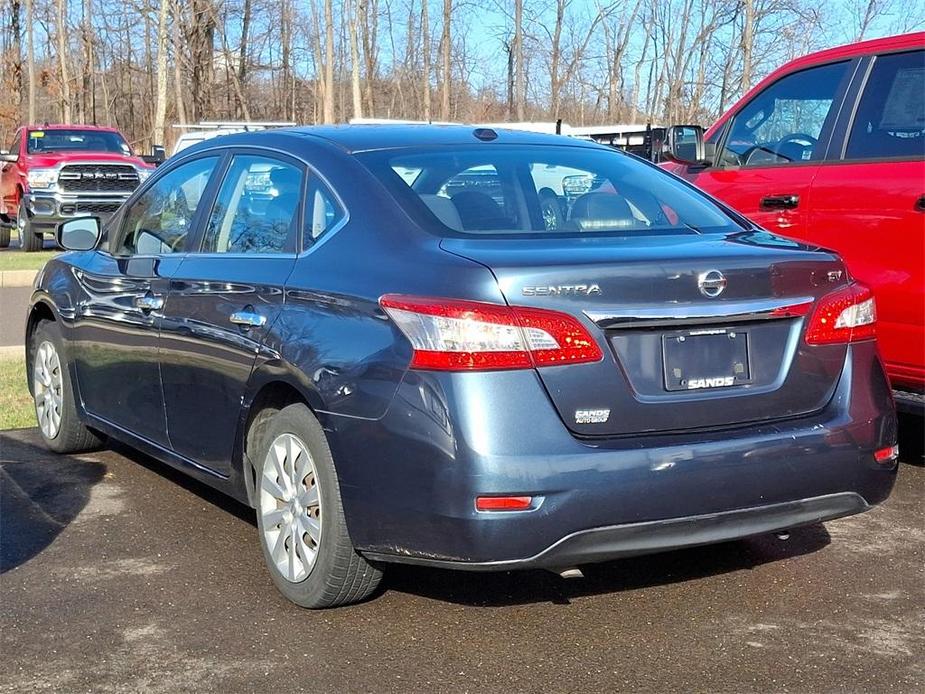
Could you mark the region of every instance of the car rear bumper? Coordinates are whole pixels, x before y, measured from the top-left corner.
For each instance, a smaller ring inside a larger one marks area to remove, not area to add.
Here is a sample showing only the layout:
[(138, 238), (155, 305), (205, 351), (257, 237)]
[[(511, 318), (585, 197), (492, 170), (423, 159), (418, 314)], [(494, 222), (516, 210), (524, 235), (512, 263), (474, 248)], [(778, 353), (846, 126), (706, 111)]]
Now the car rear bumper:
[(96, 216), (104, 219), (113, 214), (126, 199), (130, 196), (132, 192), (118, 193), (73, 193), (32, 191), (26, 195), (25, 200), (32, 224), (39, 230), (51, 231), (59, 223), (68, 219), (81, 216)]
[[(848, 348), (843, 372), (829, 405), (814, 415), (720, 430), (589, 440), (577, 439), (567, 432), (533, 371), (472, 374), (408, 372), (386, 416), (378, 421), (324, 417), (333, 445), (349, 531), (356, 547), (372, 559), (464, 568), (495, 569), (543, 566), (553, 568), (734, 539), (859, 513), (888, 498), (895, 479), (896, 463), (877, 464), (872, 452), (896, 443), (896, 418), (888, 384), (874, 343), (857, 343)], [(531, 495), (536, 501), (530, 511), (478, 512), (474, 498), (486, 495)]]
[(479, 562), (445, 561), (431, 558), (390, 554), (366, 553), (369, 559), (401, 563), (422, 564), (464, 570), (502, 570), (540, 568), (561, 568), (721, 542), (788, 529), (856, 514), (868, 510), (871, 506), (857, 493), (846, 492), (794, 501), (710, 514), (595, 528), (572, 533), (534, 556), (522, 559)]

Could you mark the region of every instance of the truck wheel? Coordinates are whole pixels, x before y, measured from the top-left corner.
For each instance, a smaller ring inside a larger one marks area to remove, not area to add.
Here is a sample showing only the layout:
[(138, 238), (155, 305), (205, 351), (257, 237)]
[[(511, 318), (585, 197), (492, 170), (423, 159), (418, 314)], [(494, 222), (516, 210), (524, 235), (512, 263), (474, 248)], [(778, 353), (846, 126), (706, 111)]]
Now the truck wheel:
[(317, 420), (304, 404), (292, 404), (273, 414), (260, 433), (255, 496), (259, 534), (265, 560), (273, 581), (283, 595), (300, 606), (317, 609), (360, 602), (375, 591), (382, 574), (355, 551), (347, 532), (337, 474), (325, 434)]
[(44, 241), (44, 236), (40, 233), (35, 233), (24, 201), (20, 201), (17, 218), (17, 226), (20, 238), (21, 248), (24, 252), (35, 252), (43, 249)]
[(0, 248), (7, 248), (10, 243), (10, 226), (0, 226)]

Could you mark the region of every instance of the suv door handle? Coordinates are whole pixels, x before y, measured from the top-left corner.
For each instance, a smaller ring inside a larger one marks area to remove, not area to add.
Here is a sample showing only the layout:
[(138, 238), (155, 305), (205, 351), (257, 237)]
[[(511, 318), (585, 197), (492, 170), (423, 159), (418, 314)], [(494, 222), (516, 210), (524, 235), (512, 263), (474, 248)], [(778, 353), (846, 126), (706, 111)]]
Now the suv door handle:
[(760, 209), (765, 210), (775, 210), (794, 209), (798, 207), (799, 201), (799, 195), (791, 194), (773, 195), (761, 198), (760, 203)]
[(266, 323), (266, 316), (257, 313), (252, 309), (248, 308), (241, 311), (235, 312), (230, 315), (229, 319), (231, 323), (244, 327), (245, 329), (253, 327), (263, 327)]
[(149, 293), (144, 295), (134, 297), (134, 306), (139, 309), (145, 312), (148, 312), (162, 309), (164, 304), (164, 300), (162, 296)]
[(925, 212), (925, 194), (917, 199), (914, 205), (914, 209), (919, 212)]

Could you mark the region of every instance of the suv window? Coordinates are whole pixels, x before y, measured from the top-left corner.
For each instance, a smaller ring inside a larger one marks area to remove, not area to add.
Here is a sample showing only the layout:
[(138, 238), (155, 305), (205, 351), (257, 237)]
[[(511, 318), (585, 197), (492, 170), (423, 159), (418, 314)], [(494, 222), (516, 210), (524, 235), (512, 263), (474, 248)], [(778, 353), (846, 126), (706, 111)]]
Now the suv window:
[(218, 157), (207, 157), (184, 164), (162, 176), (128, 208), (123, 219), (121, 240), (116, 254), (123, 255), (141, 254), (145, 255), (176, 253), (186, 251), (186, 243), (198, 205), (218, 161)]
[(817, 159), (824, 154), (818, 146), (818, 140), (831, 113), (834, 100), (847, 73), (849, 62), (841, 62), (808, 69), (783, 77), (755, 96), (734, 118), (719, 160), (728, 164), (744, 166), (762, 166), (795, 163)]
[(881, 56), (877, 58), (869, 77), (852, 126), (845, 157), (849, 159), (863, 159), (897, 157), (925, 157), (925, 51), (919, 51)]
[(280, 160), (259, 155), (239, 155), (234, 158), (225, 177), (210, 216), (201, 250), (207, 253), (276, 253), (294, 252), (304, 177), (300, 168)]
[(13, 155), (17, 155), (19, 154), (21, 138), (21, 131), (17, 131), (14, 136), (12, 143), (9, 149), (9, 154)]

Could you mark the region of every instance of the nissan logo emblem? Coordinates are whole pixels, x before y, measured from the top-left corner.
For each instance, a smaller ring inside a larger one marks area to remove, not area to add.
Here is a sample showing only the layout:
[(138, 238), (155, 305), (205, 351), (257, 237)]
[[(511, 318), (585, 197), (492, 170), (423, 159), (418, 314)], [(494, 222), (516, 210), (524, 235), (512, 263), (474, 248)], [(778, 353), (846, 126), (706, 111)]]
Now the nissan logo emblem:
[(709, 298), (716, 298), (725, 290), (727, 283), (726, 277), (719, 271), (714, 269), (700, 274), (698, 277), (698, 288), (702, 295)]

